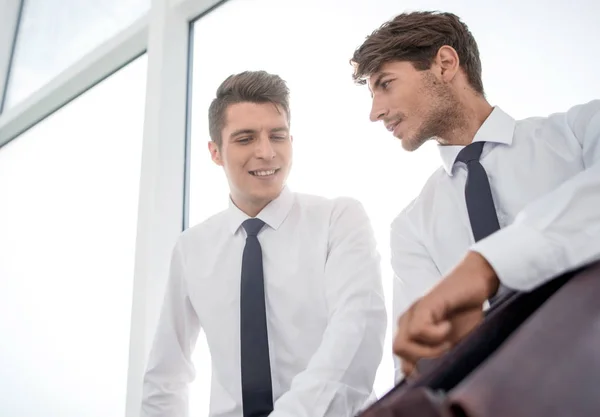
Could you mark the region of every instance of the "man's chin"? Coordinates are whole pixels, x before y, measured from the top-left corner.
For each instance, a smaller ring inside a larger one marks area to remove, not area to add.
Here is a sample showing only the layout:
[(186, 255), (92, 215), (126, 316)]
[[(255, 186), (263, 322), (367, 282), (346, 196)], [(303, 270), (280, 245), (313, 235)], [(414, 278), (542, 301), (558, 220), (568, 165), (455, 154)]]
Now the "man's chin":
[(423, 140), (418, 138), (412, 137), (411, 138), (410, 136), (403, 139), (401, 139), (401, 145), (404, 150), (408, 152), (412, 152), (415, 151), (423, 145), (427, 140)]
[(419, 144), (414, 142), (410, 139), (406, 138), (401, 140), (402, 149), (408, 152), (412, 152), (416, 150), (421, 145)]

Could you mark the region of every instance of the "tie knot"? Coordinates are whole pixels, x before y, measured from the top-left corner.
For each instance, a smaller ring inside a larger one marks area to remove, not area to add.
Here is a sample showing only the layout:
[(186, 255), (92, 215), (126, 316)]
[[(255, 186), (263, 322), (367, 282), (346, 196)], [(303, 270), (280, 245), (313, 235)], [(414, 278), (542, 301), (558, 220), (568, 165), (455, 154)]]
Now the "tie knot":
[(482, 152), (483, 147), (486, 142), (473, 142), (461, 150), (458, 155), (456, 160), (461, 162), (466, 163), (476, 160), (478, 161)]
[(252, 218), (243, 222), (242, 226), (244, 227), (248, 236), (257, 236), (260, 230), (261, 230), (265, 223), (260, 219), (256, 218)]

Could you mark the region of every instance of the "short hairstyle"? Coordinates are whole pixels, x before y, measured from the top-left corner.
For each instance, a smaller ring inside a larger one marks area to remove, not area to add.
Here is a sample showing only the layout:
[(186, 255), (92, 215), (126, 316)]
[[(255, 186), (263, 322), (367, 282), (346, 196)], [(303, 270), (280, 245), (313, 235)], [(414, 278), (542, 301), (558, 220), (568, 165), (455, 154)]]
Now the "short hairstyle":
[(351, 62), (354, 67), (353, 80), (359, 84), (366, 84), (366, 78), (378, 71), (386, 63), (396, 61), (410, 61), (417, 70), (425, 70), (430, 69), (436, 55), (442, 46), (447, 45), (455, 49), (458, 55), (461, 67), (466, 74), (470, 86), (478, 93), (484, 95), (484, 90), (482, 80), (482, 68), (477, 43), (466, 25), (454, 14), (445, 12), (425, 11), (420, 11), (400, 14), (384, 24), (367, 37), (363, 44), (355, 51)]
[(246, 71), (241, 73), (232, 75), (225, 79), (217, 89), (216, 96), (213, 100), (209, 108), (209, 133), (212, 141), (216, 143), (219, 147), (222, 145), (222, 136), (221, 134), (226, 122), (226, 111), (228, 107), (233, 104), (245, 102), (258, 103), (271, 103), (282, 108), (285, 112), (289, 123), (291, 119), (289, 101), (289, 90), (284, 80), (277, 75), (271, 74), (264, 71)]

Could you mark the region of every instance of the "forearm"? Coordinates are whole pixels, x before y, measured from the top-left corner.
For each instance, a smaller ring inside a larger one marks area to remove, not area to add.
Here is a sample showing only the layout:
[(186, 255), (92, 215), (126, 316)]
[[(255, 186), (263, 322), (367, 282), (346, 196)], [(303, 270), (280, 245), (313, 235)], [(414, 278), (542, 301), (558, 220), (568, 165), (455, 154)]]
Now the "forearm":
[(173, 252), (168, 283), (159, 321), (148, 360), (146, 372), (144, 376), (142, 406), (141, 417), (188, 417), (188, 385), (194, 380), (195, 372), (191, 359), (192, 351), (200, 330), (199, 320), (189, 298), (185, 278), (185, 268), (181, 248), (178, 244)]
[(144, 382), (143, 389), (143, 397), (141, 415), (143, 417), (188, 417), (188, 389), (187, 384), (174, 384), (167, 381), (161, 381), (147, 377)]
[(279, 398), (270, 417), (327, 417), (350, 416), (356, 414), (369, 398), (372, 392), (376, 372), (382, 357), (386, 326), (386, 314), (383, 299), (375, 299), (369, 308), (346, 313), (342, 312), (332, 318), (319, 348), (313, 356), (306, 369), (295, 377), (289, 391)]
[[(392, 334), (396, 333), (398, 319), (413, 303), (426, 294), (441, 280), (442, 276), (429, 253), (419, 238), (411, 223), (406, 215), (402, 214), (392, 222), (390, 239), (391, 251), (391, 261), (393, 272), (393, 295)], [(404, 376), (401, 370), (401, 364), (399, 358), (394, 355), (394, 376), (396, 383)]]
[(530, 205), (519, 214), (513, 224), (474, 245), (471, 250), (481, 253), (492, 266), (501, 282), (508, 287), (525, 291), (530, 290), (565, 272), (577, 268), (600, 258), (600, 163), (597, 163), (564, 183), (558, 188)]

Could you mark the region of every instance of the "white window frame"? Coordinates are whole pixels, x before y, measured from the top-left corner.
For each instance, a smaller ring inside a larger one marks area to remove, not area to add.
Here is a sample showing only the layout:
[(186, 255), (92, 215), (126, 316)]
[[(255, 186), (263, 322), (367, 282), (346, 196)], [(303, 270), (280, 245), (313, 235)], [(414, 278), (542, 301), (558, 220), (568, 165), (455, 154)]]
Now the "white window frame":
[[(167, 280), (171, 251), (187, 220), (185, 197), (187, 184), (186, 171), (189, 130), (188, 126), (190, 79), (190, 29), (192, 21), (225, 1), (221, 0), (152, 0), (150, 11), (127, 28), (84, 56), (22, 102), (0, 113), (0, 148), (67, 103), (145, 52), (148, 60), (144, 131), (137, 227), (127, 389), (126, 417), (138, 417), (140, 413), (143, 375)], [(4, 97), (15, 40), (22, 0), (0, 0), (0, 97)]]
[[(0, 113), (1, 115), (7, 85), (7, 81), (13, 53), (15, 40), (21, 13), (23, 2), (25, 0), (0, 0)], [(0, 146), (2, 146), (2, 141), (0, 138)]]

